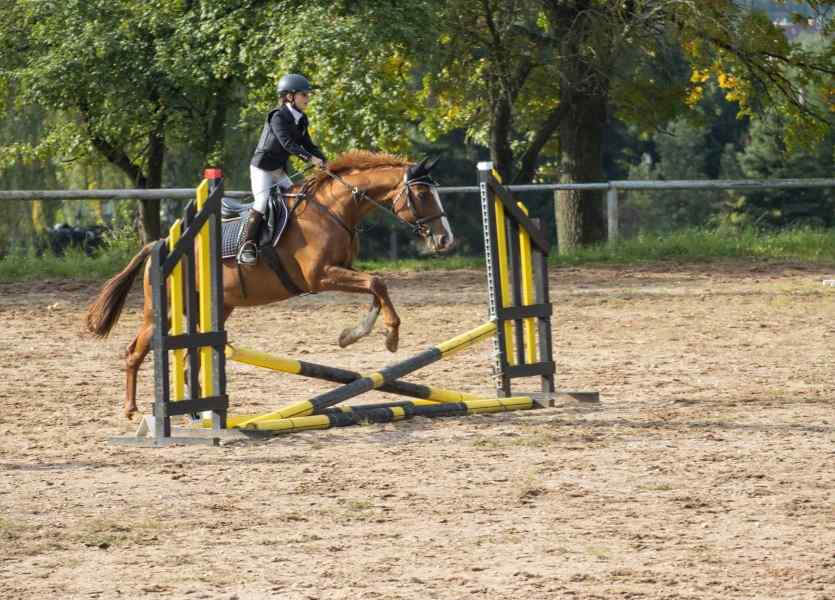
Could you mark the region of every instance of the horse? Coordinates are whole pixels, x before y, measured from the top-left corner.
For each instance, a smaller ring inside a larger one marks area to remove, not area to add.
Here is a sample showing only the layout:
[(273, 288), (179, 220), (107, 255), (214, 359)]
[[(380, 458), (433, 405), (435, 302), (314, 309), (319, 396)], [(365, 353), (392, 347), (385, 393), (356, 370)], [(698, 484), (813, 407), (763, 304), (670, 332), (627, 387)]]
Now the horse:
[[(295, 198), (291, 216), (275, 251), (296, 289), (292, 292), (261, 259), (253, 266), (238, 266), (234, 258), (222, 261), (223, 297), (223, 323), (236, 308), (263, 305), (286, 300), (301, 291), (311, 293), (337, 291), (372, 295), (371, 308), (356, 327), (343, 330), (338, 339), (339, 347), (345, 347), (368, 335), (381, 313), (386, 328), (385, 345), (393, 353), (398, 348), (400, 319), (389, 297), (386, 283), (378, 276), (354, 270), (351, 265), (359, 249), (356, 230), (360, 222), (375, 208), (386, 208), (399, 220), (410, 225), (423, 240), (430, 252), (445, 253), (455, 246), (454, 236), (430, 172), (437, 160), (412, 163), (401, 157), (388, 154), (354, 151), (340, 156), (292, 190), (287, 198)], [(86, 312), (86, 330), (97, 338), (106, 338), (118, 320), (133, 282), (154, 247), (154, 241), (144, 246), (125, 268), (106, 282)], [(144, 271), (144, 297), (143, 322), (125, 352), (126, 382), (124, 413), (129, 420), (138, 412), (136, 402), (137, 373), (150, 348), (154, 328), (150, 268), (149, 262)]]

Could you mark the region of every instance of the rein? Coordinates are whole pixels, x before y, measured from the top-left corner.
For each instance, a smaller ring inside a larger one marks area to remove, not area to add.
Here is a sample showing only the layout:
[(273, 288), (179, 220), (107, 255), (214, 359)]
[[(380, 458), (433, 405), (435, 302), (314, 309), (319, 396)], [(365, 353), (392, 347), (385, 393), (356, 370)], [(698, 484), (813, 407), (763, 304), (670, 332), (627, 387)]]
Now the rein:
[(298, 194), (293, 194), (298, 198), (290, 211), (289, 217), (293, 215), (298, 207), (306, 201), (313, 203), (326, 213), (326, 214), (346, 231), (352, 240), (356, 234), (355, 229), (350, 228), (332, 209), (325, 204), (315, 198), (315, 195), (309, 193), (309, 188), (303, 186)]

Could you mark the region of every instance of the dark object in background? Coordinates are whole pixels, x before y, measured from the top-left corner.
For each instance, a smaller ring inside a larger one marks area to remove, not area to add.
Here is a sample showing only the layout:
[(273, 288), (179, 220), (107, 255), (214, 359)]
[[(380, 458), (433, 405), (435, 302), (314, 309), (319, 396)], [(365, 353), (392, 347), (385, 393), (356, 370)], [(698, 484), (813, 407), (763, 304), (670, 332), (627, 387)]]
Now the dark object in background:
[(91, 256), (104, 245), (104, 234), (107, 228), (101, 225), (96, 225), (89, 227), (76, 227), (63, 223), (48, 229), (43, 237), (37, 243), (37, 253), (40, 257), (47, 248), (56, 256), (63, 256), (68, 248), (81, 248), (87, 256)]

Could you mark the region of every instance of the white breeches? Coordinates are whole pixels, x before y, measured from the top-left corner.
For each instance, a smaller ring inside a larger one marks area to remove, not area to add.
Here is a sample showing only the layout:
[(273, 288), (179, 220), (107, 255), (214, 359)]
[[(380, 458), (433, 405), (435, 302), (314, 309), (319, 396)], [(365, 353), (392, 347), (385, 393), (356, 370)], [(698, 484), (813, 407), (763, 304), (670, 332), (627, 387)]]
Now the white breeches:
[(253, 207), (255, 210), (263, 214), (265, 213), (270, 193), (271, 186), (277, 185), (281, 193), (292, 188), (292, 181), (283, 169), (279, 169), (272, 171), (266, 171), (254, 166), (250, 165), (251, 190), (254, 198)]

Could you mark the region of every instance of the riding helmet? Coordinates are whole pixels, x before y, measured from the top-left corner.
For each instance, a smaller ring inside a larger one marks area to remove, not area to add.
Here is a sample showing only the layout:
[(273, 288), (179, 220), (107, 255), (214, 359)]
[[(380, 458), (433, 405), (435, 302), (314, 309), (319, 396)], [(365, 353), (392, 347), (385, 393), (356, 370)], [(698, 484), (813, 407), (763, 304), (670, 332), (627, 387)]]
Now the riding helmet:
[(301, 92), (308, 92), (313, 90), (313, 87), (310, 83), (307, 78), (299, 74), (285, 74), (279, 81), (277, 85), (277, 90), (278, 94), (284, 93)]

